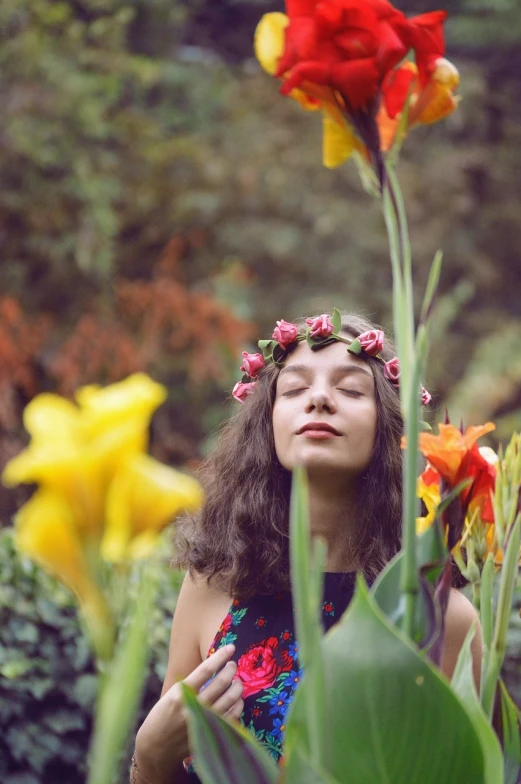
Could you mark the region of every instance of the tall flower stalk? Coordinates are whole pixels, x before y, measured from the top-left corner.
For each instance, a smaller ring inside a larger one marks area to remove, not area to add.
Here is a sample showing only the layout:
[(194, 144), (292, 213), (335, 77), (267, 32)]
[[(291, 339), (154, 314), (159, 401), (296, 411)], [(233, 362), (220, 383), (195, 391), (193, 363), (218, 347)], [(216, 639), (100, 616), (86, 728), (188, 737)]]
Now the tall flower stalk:
[[(321, 110), (324, 117), (323, 157), (325, 165), (331, 168), (352, 157), (358, 165), (364, 186), (380, 201), (388, 235), (392, 270), (394, 329), (400, 369), (400, 395), (407, 442), (403, 471), (403, 561), (401, 585), (405, 600), (404, 630), (413, 639), (416, 598), (419, 590), (416, 556), (417, 478), (420, 393), (427, 348), (427, 321), (440, 270), (441, 254), (435, 256), (419, 326), (415, 328), (411, 251), (405, 206), (395, 169), (399, 150), (408, 131), (416, 125), (440, 120), (456, 109), (457, 99), (453, 93), (459, 81), (457, 70), (444, 57), (443, 23), (447, 15), (441, 10), (409, 18), (385, 0), (317, 3), (313, 0), (287, 0), (287, 15), (278, 13), (266, 14), (259, 24), (255, 38), (256, 53), (262, 67), (282, 81), (281, 92), (293, 98), (306, 110)], [(415, 57), (414, 62), (406, 58), (411, 51)]]

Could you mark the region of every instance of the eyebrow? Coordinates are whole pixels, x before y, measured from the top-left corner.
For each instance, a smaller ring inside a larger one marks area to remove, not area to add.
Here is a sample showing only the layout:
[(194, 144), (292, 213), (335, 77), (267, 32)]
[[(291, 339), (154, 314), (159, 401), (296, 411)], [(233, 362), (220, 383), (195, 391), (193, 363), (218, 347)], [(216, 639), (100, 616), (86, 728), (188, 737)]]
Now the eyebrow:
[[(344, 375), (361, 373), (373, 379), (373, 375), (370, 371), (359, 365), (339, 365), (332, 368), (332, 372)], [(283, 367), (280, 372), (279, 377), (286, 372), (303, 373), (310, 370), (310, 366), (302, 364), (291, 364)]]

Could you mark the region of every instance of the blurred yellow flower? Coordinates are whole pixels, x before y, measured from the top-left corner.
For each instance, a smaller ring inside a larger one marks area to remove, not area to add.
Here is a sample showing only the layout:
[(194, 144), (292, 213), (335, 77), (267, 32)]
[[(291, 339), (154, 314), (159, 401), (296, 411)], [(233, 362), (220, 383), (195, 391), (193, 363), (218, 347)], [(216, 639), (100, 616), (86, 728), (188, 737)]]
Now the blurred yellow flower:
[(101, 577), (103, 560), (126, 560), (148, 556), (156, 544), (160, 531), (182, 512), (196, 510), (203, 503), (202, 491), (196, 480), (147, 456), (149, 424), (153, 413), (166, 398), (166, 388), (139, 372), (118, 383), (105, 387), (89, 386), (79, 389), (76, 394), (77, 406), (55, 394), (42, 394), (33, 399), (24, 410), (24, 425), (32, 437), (29, 446), (7, 464), (2, 476), (5, 485), (12, 486), (21, 483), (36, 483), (39, 488), (28, 503), (21, 508), (15, 519), (18, 548), (58, 577), (75, 592), (98, 642), (102, 637), (101, 629), (110, 626), (110, 603), (104, 593)]

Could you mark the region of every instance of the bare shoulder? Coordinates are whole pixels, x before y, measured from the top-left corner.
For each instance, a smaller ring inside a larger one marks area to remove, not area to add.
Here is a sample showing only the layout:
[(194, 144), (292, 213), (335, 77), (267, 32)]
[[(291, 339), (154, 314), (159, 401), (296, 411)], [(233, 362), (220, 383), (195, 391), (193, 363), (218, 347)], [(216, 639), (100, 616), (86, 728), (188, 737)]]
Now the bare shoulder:
[(473, 605), (465, 595), (458, 590), (453, 588), (450, 594), (445, 620), (445, 636), (442, 670), (450, 678), (455, 668), (458, 656), (466, 636), (473, 624), (476, 630), (471, 645), (474, 677), (478, 688), (480, 679), (482, 651), (482, 644), (481, 627), (478, 614)]
[(180, 590), (174, 613), (170, 638), (168, 667), (162, 691), (163, 695), (173, 684), (189, 675), (202, 661), (203, 642), (207, 640), (212, 629), (217, 629), (230, 603), (229, 595), (213, 583), (208, 585), (206, 578), (196, 574), (192, 576), (187, 571)]

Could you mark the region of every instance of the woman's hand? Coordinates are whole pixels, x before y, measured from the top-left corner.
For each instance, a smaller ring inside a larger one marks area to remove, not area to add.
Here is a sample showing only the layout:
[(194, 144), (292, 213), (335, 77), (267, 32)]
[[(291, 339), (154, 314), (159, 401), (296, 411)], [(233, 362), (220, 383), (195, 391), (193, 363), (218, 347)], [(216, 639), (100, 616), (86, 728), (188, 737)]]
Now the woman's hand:
[[(174, 780), (175, 772), (184, 758), (189, 755), (188, 736), (186, 714), (179, 681), (165, 693), (152, 709), (137, 734), (135, 747), (136, 763), (143, 778), (148, 780), (153, 784), (171, 784)], [(227, 718), (238, 720), (243, 710), (242, 690), (243, 686), (240, 680), (234, 680), (237, 668), (235, 662), (229, 661), (235, 649), (233, 645), (226, 645), (216, 651), (193, 670), (183, 681), (187, 685), (197, 692), (199, 701)]]

